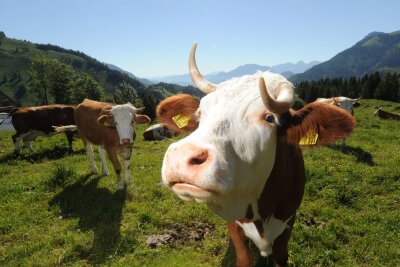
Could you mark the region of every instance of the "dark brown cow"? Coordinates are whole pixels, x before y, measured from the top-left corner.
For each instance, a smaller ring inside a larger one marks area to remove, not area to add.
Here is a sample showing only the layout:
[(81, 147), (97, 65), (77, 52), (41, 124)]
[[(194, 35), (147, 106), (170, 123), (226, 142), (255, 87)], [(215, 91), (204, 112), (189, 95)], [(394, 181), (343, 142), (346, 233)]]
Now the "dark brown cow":
[[(74, 113), (74, 106), (70, 105), (63, 105), (57, 104), (55, 105), (50, 105), (34, 107), (25, 107), (15, 108), (9, 113), (12, 117), (12, 124), (16, 131), (12, 138), (15, 148), (16, 153), (20, 152), (19, 142), (22, 139), (27, 149), (33, 151), (30, 142), (40, 136), (50, 136), (56, 133), (52, 126), (60, 126), (74, 124), (73, 111)], [(66, 132), (66, 136), (69, 144), (70, 151), (72, 151), (73, 132)]]
[(56, 131), (65, 131), (77, 129), (84, 143), (90, 162), (91, 168), (93, 173), (99, 173), (95, 163), (91, 144), (99, 146), (99, 152), (102, 163), (102, 172), (104, 176), (109, 174), (106, 162), (106, 152), (113, 165), (115, 171), (117, 175), (118, 189), (124, 189), (124, 184), (121, 178), (121, 165), (116, 155), (120, 155), (124, 161), (125, 179), (126, 183), (130, 183), (130, 177), (129, 170), (131, 154), (133, 147), (133, 142), (135, 138), (135, 124), (144, 124), (150, 122), (150, 118), (144, 115), (136, 114), (143, 110), (135, 108), (132, 104), (117, 105), (85, 99), (82, 103), (77, 106), (75, 110), (74, 115), (76, 126), (59, 127)]
[(204, 203), (222, 218), (228, 221), (228, 228), (235, 248), (237, 266), (252, 266), (252, 259), (246, 237), (250, 238), (259, 249), (262, 256), (272, 255), (278, 267), (285, 265), (288, 259), (288, 243), (294, 223), (296, 212), (300, 205), (303, 196), (305, 181), (305, 171), (303, 159), (299, 144), (320, 145), (328, 144), (348, 136), (354, 128), (355, 120), (349, 113), (335, 106), (322, 103), (310, 103), (298, 111), (290, 109), (294, 101), (293, 85), (280, 75), (267, 72), (235, 78), (217, 85), (211, 83), (205, 80), (197, 68), (194, 57), (195, 45), (190, 54), (189, 68), (194, 84), (207, 95), (200, 102), (188, 95), (177, 95), (162, 101), (157, 108), (157, 114), (160, 122), (165, 123), (170, 129), (193, 132), (190, 135), (170, 145), (164, 157), (162, 169), (162, 179), (180, 198)]
[(382, 110), (382, 109), (380, 106), (374, 113), (375, 116), (377, 116), (382, 119), (387, 119), (400, 120), (400, 114), (393, 113)]

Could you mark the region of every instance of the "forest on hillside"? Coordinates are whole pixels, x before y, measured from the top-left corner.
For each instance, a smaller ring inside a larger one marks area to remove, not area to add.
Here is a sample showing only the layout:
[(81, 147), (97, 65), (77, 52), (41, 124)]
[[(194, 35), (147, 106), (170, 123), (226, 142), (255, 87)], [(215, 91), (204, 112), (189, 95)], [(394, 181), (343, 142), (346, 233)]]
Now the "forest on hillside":
[(366, 99), (376, 99), (396, 102), (400, 102), (400, 74), (396, 73), (384, 73), (376, 72), (371, 74), (367, 74), (361, 77), (353, 76), (347, 79), (341, 78), (328, 78), (315, 81), (305, 81), (296, 85), (296, 94), (307, 103), (314, 101), (318, 98), (326, 98), (338, 96), (346, 96), (352, 98), (362, 97)]

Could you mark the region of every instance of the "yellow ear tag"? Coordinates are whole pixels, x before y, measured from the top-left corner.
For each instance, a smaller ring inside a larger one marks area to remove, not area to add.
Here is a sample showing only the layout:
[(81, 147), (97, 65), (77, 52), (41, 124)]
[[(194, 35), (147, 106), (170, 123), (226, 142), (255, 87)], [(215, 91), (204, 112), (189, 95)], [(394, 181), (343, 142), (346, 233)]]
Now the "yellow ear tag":
[(114, 125), (111, 125), (107, 120), (104, 124), (104, 126), (108, 127), (112, 127)]
[(172, 119), (176, 124), (179, 128), (182, 128), (188, 125), (188, 123), (191, 117), (189, 116), (175, 115), (177, 116), (172, 117)]
[(301, 145), (312, 145), (316, 144), (316, 143), (318, 139), (318, 134), (315, 132), (311, 132), (311, 131), (307, 133), (307, 135), (302, 138), (301, 139), (299, 143)]

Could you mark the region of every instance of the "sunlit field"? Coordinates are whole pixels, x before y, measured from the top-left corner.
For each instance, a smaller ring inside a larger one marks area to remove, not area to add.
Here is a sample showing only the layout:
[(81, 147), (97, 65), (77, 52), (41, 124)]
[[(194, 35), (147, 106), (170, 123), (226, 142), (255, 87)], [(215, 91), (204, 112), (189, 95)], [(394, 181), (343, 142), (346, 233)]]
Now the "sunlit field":
[[(234, 266), (234, 253), (230, 244), (225, 222), (210, 211), (206, 206), (191, 202), (183, 202), (168, 189), (162, 186), (160, 173), (163, 155), (171, 141), (144, 142), (142, 136), (145, 126), (140, 126), (138, 130), (132, 158), (131, 173), (133, 182), (126, 190), (117, 191), (116, 177), (109, 161), (110, 176), (91, 175), (89, 163), (80, 139), (74, 139), (74, 153), (69, 155), (66, 137), (62, 135), (46, 138), (41, 137), (32, 142), (34, 153), (23, 150), (20, 156), (13, 154), (12, 132), (0, 132), (0, 266), (55, 266), (59, 265), (78, 266), (104, 265), (117, 266)], [(361, 106), (355, 110), (357, 127), (345, 146), (324, 147), (304, 150), (307, 177), (305, 197), (298, 214), (289, 248), (289, 266), (400, 266), (400, 121), (383, 121), (372, 115), (377, 104), (382, 105), (384, 110), (400, 113), (400, 104), (373, 100), (363, 100)], [(255, 265), (260, 266), (266, 263), (255, 254)], [(96, 153), (97, 165), (100, 169), (100, 160)]]

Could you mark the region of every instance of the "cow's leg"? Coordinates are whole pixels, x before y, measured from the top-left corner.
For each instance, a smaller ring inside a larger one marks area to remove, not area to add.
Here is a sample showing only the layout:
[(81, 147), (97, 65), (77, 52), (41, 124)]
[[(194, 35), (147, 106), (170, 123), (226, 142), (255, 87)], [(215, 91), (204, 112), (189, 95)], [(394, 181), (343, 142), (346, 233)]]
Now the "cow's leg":
[(26, 136), (23, 140), (23, 141), (25, 145), (25, 146), (29, 151), (34, 152), (33, 148), (32, 147), (30, 141), (31, 143), (31, 139), (27, 137)]
[(70, 154), (71, 152), (72, 154), (73, 150), (72, 146), (73, 138), (74, 133), (70, 131), (66, 131), (68, 132), (65, 132), (66, 137), (68, 142)]
[(121, 177), (121, 165), (118, 159), (117, 154), (115, 150), (110, 148), (108, 149), (106, 148), (107, 153), (109, 158), (112, 163), (117, 176), (118, 190), (120, 190), (124, 189), (124, 185), (123, 181)]
[(29, 151), (34, 152), (34, 151), (31, 145), (31, 141), (36, 139), (40, 133), (39, 133), (36, 131), (32, 131), (28, 133), (23, 137), (23, 141), (25, 145), (25, 146)]
[(342, 146), (345, 146), (346, 144), (346, 139), (342, 139)]
[(106, 150), (101, 146), (99, 146), (98, 149), (100, 157), (102, 164), (102, 174), (105, 175), (109, 175), (109, 171), (107, 167), (106, 154)]
[(286, 228), (282, 234), (276, 238), (272, 246), (273, 255), (276, 265), (274, 266), (279, 267), (287, 266), (288, 256), (288, 242), (290, 238), (295, 218), (295, 216), (293, 216), (288, 222), (288, 228)]
[(27, 135), (30, 133), (20, 133), (18, 132), (12, 136), (12, 139), (15, 147), (15, 151), (18, 155), (20, 152), (20, 146), (19, 144), (21, 139), (22, 139)]
[(128, 185), (129, 184), (131, 183), (130, 172), (129, 170), (130, 166), (130, 159), (126, 160), (125, 158), (124, 161), (124, 167), (125, 177), (125, 181)]
[(242, 228), (234, 221), (229, 221), (228, 224), (228, 228), (231, 238), (233, 244), (235, 249), (236, 255), (236, 266), (241, 267), (248, 267), (252, 266), (252, 259), (251, 252), (248, 245), (248, 241)]
[(98, 170), (95, 164), (94, 160), (94, 156), (91, 144), (86, 140), (83, 137), (82, 139), (85, 146), (86, 152), (89, 158), (90, 163), (92, 171), (92, 173), (98, 174)]

